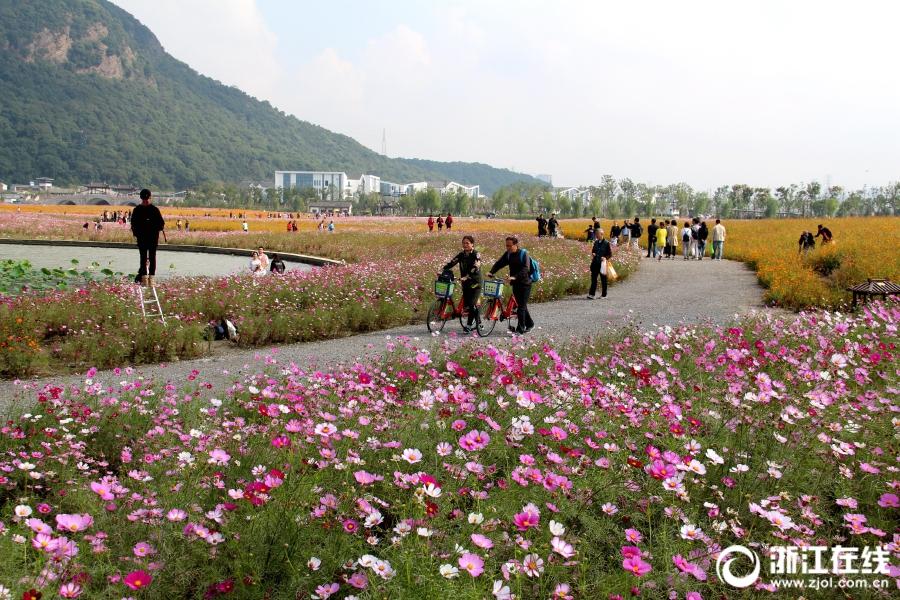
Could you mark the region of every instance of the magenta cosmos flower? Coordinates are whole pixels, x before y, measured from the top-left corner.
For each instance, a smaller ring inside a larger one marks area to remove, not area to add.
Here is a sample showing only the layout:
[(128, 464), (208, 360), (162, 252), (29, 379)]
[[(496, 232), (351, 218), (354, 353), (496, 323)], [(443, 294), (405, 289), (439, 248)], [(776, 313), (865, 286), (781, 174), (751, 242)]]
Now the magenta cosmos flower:
[(642, 576), (651, 571), (651, 565), (638, 557), (624, 558), (622, 565), (625, 570), (628, 571), (637, 576)]
[(900, 499), (898, 499), (898, 496), (892, 493), (884, 493), (880, 498), (878, 502), (879, 506), (887, 508), (896, 508), (900, 507)]
[(123, 583), (130, 588), (134, 590), (138, 590), (146, 588), (152, 581), (151, 575), (143, 570), (138, 570), (130, 573), (123, 578)]
[(520, 531), (524, 531), (530, 528), (538, 526), (540, 517), (537, 507), (533, 504), (530, 503), (524, 507), (522, 512), (514, 515), (513, 522)]

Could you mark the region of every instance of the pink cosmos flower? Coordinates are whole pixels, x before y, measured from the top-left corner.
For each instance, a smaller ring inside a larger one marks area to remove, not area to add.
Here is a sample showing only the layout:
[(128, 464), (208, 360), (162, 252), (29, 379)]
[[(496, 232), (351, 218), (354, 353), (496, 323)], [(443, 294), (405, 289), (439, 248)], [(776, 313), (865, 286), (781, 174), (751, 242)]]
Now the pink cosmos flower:
[(333, 583), (325, 584), (321, 585), (316, 588), (316, 596), (321, 599), (324, 600), (335, 594), (339, 591), (339, 584), (331, 582)]
[(227, 452), (219, 448), (217, 448), (209, 453), (210, 457), (211, 458), (207, 461), (211, 464), (218, 465), (222, 466), (227, 465), (231, 457)]
[(69, 582), (61, 586), (59, 591), (59, 595), (64, 598), (78, 598), (81, 594), (83, 590), (79, 584), (73, 582)]
[(559, 537), (554, 537), (551, 541), (551, 546), (552, 550), (564, 558), (571, 558), (575, 555), (575, 551), (572, 545)]
[(624, 546), (619, 550), (624, 558), (638, 558), (641, 556), (641, 552), (639, 548), (635, 546)]
[(175, 508), (167, 512), (166, 518), (170, 521), (175, 522), (184, 520), (187, 516), (187, 513), (183, 510)]
[(625, 536), (627, 541), (634, 543), (640, 543), (642, 540), (642, 535), (638, 530), (631, 528), (625, 530)]
[(93, 517), (88, 514), (61, 514), (56, 516), (57, 529), (73, 533), (85, 530), (93, 524)]
[(357, 571), (347, 579), (347, 583), (353, 587), (359, 589), (365, 589), (368, 584), (368, 580), (367, 575), (363, 572)]
[(484, 560), (479, 556), (472, 553), (464, 553), (459, 559), (458, 563), (460, 568), (468, 572), (473, 577), (477, 577), (483, 573)]
[(92, 491), (98, 494), (102, 500), (108, 501), (114, 499), (114, 496), (111, 491), (109, 486), (99, 483), (95, 482), (91, 482), (90, 486)]
[(480, 548), (485, 549), (489, 549), (493, 547), (493, 542), (488, 538), (481, 534), (475, 533), (471, 535), (471, 539), (473, 543)]
[(569, 584), (565, 583), (557, 584), (551, 597), (551, 600), (571, 600), (574, 598), (571, 594), (571, 588)]
[(896, 494), (890, 493), (884, 493), (878, 501), (878, 505), (885, 508), (896, 508), (900, 507), (900, 500)]
[(342, 525), (345, 532), (349, 533), (353, 533), (357, 531), (359, 526), (355, 520), (351, 519), (345, 519)]
[(131, 589), (136, 590), (144, 589), (150, 585), (152, 581), (150, 574), (143, 570), (139, 570), (128, 573), (123, 580), (123, 583)]
[(136, 557), (141, 558), (154, 554), (155, 554), (155, 550), (149, 543), (145, 542), (138, 542), (133, 548), (133, 552)]
[(638, 557), (624, 559), (622, 565), (624, 569), (639, 577), (651, 571), (651, 565)]
[(692, 591), (693, 592), (688, 592), (685, 600), (703, 600), (703, 599), (700, 593)]
[(369, 473), (363, 470), (361, 470), (354, 473), (354, 477), (359, 484), (364, 485), (369, 485), (374, 483), (374, 482), (383, 480), (383, 477)]

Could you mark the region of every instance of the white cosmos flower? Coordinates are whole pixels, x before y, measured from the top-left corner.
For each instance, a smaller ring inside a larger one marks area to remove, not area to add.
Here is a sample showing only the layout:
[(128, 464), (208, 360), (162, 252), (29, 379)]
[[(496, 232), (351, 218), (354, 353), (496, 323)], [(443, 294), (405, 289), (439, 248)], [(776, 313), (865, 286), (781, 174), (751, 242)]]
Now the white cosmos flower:
[(713, 464), (720, 465), (724, 463), (724, 459), (714, 450), (710, 447), (706, 452), (706, 456)]
[(458, 568), (450, 564), (442, 564), (439, 569), (441, 575), (447, 579), (451, 579), (455, 578), (459, 576), (459, 572)]
[(307, 565), (310, 570), (315, 571), (319, 569), (321, 564), (321, 560), (314, 556), (308, 560)]
[(564, 535), (565, 531), (566, 531), (564, 525), (552, 519), (549, 523), (549, 529), (551, 533), (555, 536), (560, 536)]
[(417, 449), (413, 448), (404, 449), (401, 455), (403, 459), (410, 464), (414, 464), (420, 462), (422, 458), (422, 453)]
[(468, 513), (468, 522), (471, 524), (481, 524), (484, 519), (483, 513), (473, 513)]

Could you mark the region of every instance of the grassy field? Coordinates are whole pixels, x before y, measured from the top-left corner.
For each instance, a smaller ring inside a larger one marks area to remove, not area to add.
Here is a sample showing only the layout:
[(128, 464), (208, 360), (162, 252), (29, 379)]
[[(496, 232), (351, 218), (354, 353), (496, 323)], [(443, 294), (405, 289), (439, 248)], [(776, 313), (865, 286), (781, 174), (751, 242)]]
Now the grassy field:
[[(775, 305), (795, 309), (811, 307), (844, 307), (851, 299), (845, 288), (870, 278), (887, 278), (900, 282), (900, 219), (893, 217), (850, 217), (826, 220), (835, 237), (835, 243), (802, 256), (798, 254), (797, 241), (803, 229), (815, 232), (819, 219), (726, 221), (728, 237), (725, 247), (725, 257), (745, 262), (753, 268), (766, 289), (766, 300)], [(165, 209), (169, 238), (171, 242), (206, 244), (231, 244), (242, 247), (252, 247), (261, 243), (274, 250), (301, 252), (354, 261), (354, 251), (340, 240), (304, 235), (316, 231), (316, 221), (306, 214), (297, 218), (299, 234), (259, 238), (257, 234), (284, 234), (286, 218), (268, 218), (266, 212), (248, 211), (251, 235), (232, 237), (229, 233), (240, 233), (241, 221), (236, 218), (229, 219), (227, 209)], [(81, 224), (88, 218), (94, 218), (110, 207), (80, 206), (0, 206), (0, 235), (12, 237), (57, 237), (128, 241), (132, 239), (126, 227), (108, 224), (102, 232), (81, 230)], [(338, 232), (368, 232), (413, 234), (427, 231), (425, 218), (339, 218), (334, 218)], [(456, 222), (456, 232), (534, 234), (537, 228), (533, 220), (458, 218)], [(589, 219), (571, 219), (560, 221), (561, 232), (569, 239), (583, 239)], [(176, 230), (175, 223), (180, 218), (190, 220), (192, 233)], [(608, 233), (613, 221), (603, 219), (600, 223)], [(216, 238), (193, 233), (219, 234)], [(641, 246), (647, 246), (645, 235)]]

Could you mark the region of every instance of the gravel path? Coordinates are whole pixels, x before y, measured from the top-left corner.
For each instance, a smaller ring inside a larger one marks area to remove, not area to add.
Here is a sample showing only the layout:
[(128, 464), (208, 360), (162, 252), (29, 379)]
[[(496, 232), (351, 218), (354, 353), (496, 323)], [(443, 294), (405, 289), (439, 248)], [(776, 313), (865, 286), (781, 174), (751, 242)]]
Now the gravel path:
[[(559, 339), (580, 338), (632, 322), (643, 328), (684, 323), (728, 323), (738, 315), (765, 308), (762, 301), (762, 289), (757, 282), (755, 273), (738, 261), (688, 261), (678, 258), (670, 261), (643, 260), (637, 272), (624, 281), (610, 287), (607, 299), (589, 301), (582, 297), (571, 297), (557, 301), (533, 305), (531, 311), (536, 327), (530, 335)], [(240, 378), (242, 372), (258, 372), (267, 357), (274, 349), (279, 363), (294, 362), (301, 366), (327, 368), (339, 363), (358, 359), (374, 360), (384, 348), (388, 337), (408, 336), (419, 346), (438, 343), (449, 335), (461, 332), (457, 321), (446, 324), (443, 335), (431, 338), (423, 324), (399, 327), (379, 332), (326, 341), (247, 350), (228, 349), (217, 356), (162, 365), (144, 365), (137, 370), (145, 376), (177, 382), (182, 381), (195, 369), (221, 390)], [(0, 382), (0, 410), (6, 404), (19, 401), (33, 401), (35, 389), (47, 383), (78, 384), (84, 379), (78, 376), (62, 376), (19, 383), (7, 381)], [(496, 343), (506, 338), (505, 323), (498, 323), (492, 336), (482, 339), (474, 338), (477, 343)], [(126, 377), (107, 371), (98, 374), (94, 381), (115, 384)]]

